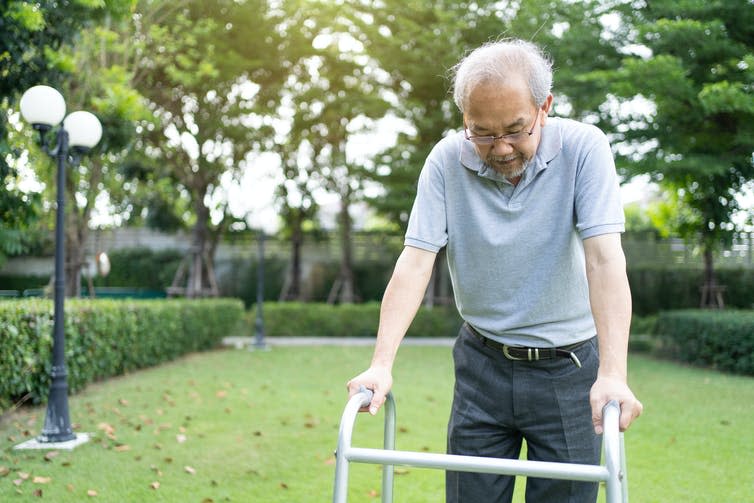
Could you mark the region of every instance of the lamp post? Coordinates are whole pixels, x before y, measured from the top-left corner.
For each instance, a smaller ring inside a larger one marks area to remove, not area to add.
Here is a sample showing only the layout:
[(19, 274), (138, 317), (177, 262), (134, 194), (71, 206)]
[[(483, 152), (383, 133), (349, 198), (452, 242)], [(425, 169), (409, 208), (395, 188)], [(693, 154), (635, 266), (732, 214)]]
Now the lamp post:
[[(41, 443), (56, 443), (74, 440), (76, 436), (72, 431), (69, 415), (67, 373), (65, 362), (64, 309), (65, 291), (65, 234), (64, 230), (65, 170), (65, 163), (70, 160), (74, 165), (78, 163), (80, 157), (99, 142), (102, 134), (102, 128), (99, 121), (93, 114), (83, 111), (75, 111), (64, 118), (66, 109), (65, 101), (59, 91), (47, 86), (34, 86), (23, 94), (20, 103), (21, 114), (40, 134), (40, 142), (44, 151), (57, 161), (57, 197), (55, 243), (54, 320), (51, 381), (44, 427), (37, 441)], [(46, 134), (62, 122), (54, 137), (54, 145), (48, 145)]]

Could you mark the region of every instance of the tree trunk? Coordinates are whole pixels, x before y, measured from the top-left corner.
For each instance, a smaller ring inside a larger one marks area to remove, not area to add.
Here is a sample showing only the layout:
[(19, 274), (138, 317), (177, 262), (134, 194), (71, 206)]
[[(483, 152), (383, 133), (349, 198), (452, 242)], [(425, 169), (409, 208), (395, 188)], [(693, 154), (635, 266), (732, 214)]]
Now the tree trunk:
[(353, 268), (352, 222), (349, 211), (350, 203), (350, 194), (344, 194), (341, 199), (341, 205), (339, 217), (341, 256), (340, 267), (337, 284), (339, 287), (339, 292), (338, 299), (340, 303), (352, 303), (356, 301)]
[(303, 244), (303, 210), (297, 209), (292, 223), (291, 246), (291, 264), (288, 289), (284, 300), (294, 301), (298, 300), (302, 300), (301, 283), (302, 268), (301, 267), (301, 256)]
[(724, 307), (723, 294), (723, 287), (718, 284), (714, 268), (713, 250), (709, 245), (705, 245), (704, 252), (704, 281), (701, 290), (701, 298), (700, 307), (705, 308), (712, 308), (721, 309)]
[(192, 244), (191, 255), (188, 270), (188, 280), (185, 293), (187, 298), (193, 298), (213, 295), (217, 295), (214, 286), (216, 282), (211, 262), (212, 254), (208, 225), (209, 219), (209, 210), (203, 203), (204, 197), (196, 199), (195, 208), (197, 220), (192, 231)]

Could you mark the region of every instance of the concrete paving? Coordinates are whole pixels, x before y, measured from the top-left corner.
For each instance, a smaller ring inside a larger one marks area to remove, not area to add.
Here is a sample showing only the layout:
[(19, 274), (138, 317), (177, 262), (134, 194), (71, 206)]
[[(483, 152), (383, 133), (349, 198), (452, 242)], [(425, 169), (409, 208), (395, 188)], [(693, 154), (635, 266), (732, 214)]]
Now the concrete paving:
[[(369, 337), (267, 337), (264, 339), (265, 345), (272, 347), (279, 346), (365, 346), (372, 347), (376, 339)], [(451, 347), (456, 338), (428, 338), (408, 337), (403, 340), (402, 345), (413, 346), (440, 346)], [(247, 347), (255, 343), (255, 337), (239, 337), (227, 337), (223, 339), (223, 345), (240, 349)]]

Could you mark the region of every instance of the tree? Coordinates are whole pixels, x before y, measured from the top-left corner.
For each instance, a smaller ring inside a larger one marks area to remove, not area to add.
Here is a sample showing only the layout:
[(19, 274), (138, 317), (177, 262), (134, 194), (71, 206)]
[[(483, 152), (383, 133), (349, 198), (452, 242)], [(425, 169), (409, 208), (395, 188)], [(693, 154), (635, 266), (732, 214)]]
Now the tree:
[(730, 242), (736, 229), (731, 217), (740, 209), (735, 196), (754, 178), (754, 120), (754, 10), (747, 0), (688, 0), (679, 8), (678, 2), (654, 0), (637, 9), (631, 4), (620, 5), (624, 23), (633, 27), (634, 53), (629, 51), (617, 70), (593, 73), (587, 80), (608, 86), (620, 104), (642, 97), (649, 102), (650, 112), (635, 111), (626, 117), (616, 106), (611, 114), (616, 137), (623, 143), (625, 155), (618, 159), (623, 167), (630, 174), (647, 174), (662, 187), (674, 194), (686, 209), (675, 229), (681, 236), (699, 243), (704, 257), (705, 271), (701, 302), (703, 306), (718, 307), (718, 285), (714, 269), (713, 254), (722, 245)]
[(188, 259), (188, 285), (186, 289), (175, 283), (188, 297), (216, 293), (211, 265), (217, 240), (230, 221), (221, 179), (226, 173), (236, 180), (247, 165), (247, 155), (264, 144), (268, 146), (271, 128), (264, 112), (273, 108), (276, 100), (275, 87), (282, 77), (277, 56), (278, 37), (266, 1), (235, 2), (230, 0), (210, 3), (187, 1), (177, 5), (169, 2), (144, 2), (141, 6), (145, 15), (140, 17), (136, 39), (144, 47), (137, 57), (134, 84), (151, 102), (153, 111), (160, 121), (160, 127), (145, 133), (142, 148), (147, 153), (145, 165), (155, 170), (156, 178), (166, 177), (173, 180), (187, 201), (191, 212), (183, 217), (192, 227), (193, 248)]
[(23, 135), (16, 134), (11, 141), (12, 132), (8, 127), (8, 114), (13, 112), (18, 97), (27, 89), (37, 84), (44, 83), (58, 87), (69, 76), (70, 66), (63, 52), (81, 30), (87, 25), (107, 14), (118, 15), (124, 12), (128, 1), (109, 2), (104, 8), (100, 2), (86, 1), (50, 1), (36, 2), (3, 0), (0, 4), (0, 263), (7, 254), (19, 254), (27, 249), (29, 232), (39, 221), (42, 195), (23, 192), (18, 186), (18, 154), (27, 149)]

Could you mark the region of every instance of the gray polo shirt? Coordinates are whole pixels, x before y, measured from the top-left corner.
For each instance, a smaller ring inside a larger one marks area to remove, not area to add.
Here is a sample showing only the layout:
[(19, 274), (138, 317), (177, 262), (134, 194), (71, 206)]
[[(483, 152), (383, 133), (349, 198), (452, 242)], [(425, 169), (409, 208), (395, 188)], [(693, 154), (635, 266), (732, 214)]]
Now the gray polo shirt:
[(548, 118), (535, 156), (516, 187), (481, 160), (472, 144), (459, 132), (442, 139), (430, 153), (419, 177), (417, 193), (405, 238), (405, 245), (436, 252), (445, 246), (457, 307), (462, 318), (484, 335), (504, 343), (537, 347), (559, 346), (578, 342), (594, 336), (596, 331), (590, 308), (582, 240), (602, 234), (624, 232), (624, 218), (613, 157), (607, 138), (597, 127), (566, 119)]

